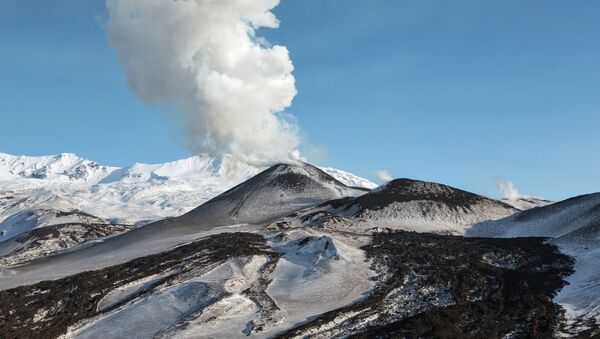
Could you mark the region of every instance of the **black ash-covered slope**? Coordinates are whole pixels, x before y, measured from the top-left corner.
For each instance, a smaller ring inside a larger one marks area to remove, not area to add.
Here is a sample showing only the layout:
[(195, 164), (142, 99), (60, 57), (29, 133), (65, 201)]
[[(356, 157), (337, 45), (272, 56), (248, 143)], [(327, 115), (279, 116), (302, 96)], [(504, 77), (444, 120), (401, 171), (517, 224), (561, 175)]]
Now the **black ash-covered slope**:
[(78, 246), (96, 241), (103, 241), (108, 237), (112, 236), (132, 230), (134, 226), (130, 225), (106, 223), (90, 223), (74, 222), (47, 226), (30, 230), (8, 240), (0, 242), (0, 267), (21, 264), (37, 259), (62, 253), (68, 250), (73, 250)]
[(32, 260), (65, 252), (87, 242), (100, 241), (107, 238), (133, 229), (134, 225), (129, 225), (114, 223), (78, 210), (71, 210), (65, 211), (53, 208), (36, 208), (17, 212), (2, 222), (2, 231), (0, 235), (0, 267), (22, 264)]
[(365, 189), (349, 187), (340, 182), (315, 166), (305, 163), (292, 163), (288, 164), (278, 164), (271, 167), (239, 185), (223, 193), (181, 217), (187, 223), (197, 223), (215, 226), (248, 223), (262, 223), (288, 214), (303, 208), (330, 200), (350, 196), (355, 196), (365, 193)]
[[(0, 279), (0, 288), (9, 288), (20, 284), (23, 279), (33, 282), (39, 281), (43, 277), (47, 279), (54, 279), (83, 270), (105, 267), (108, 263), (123, 262), (145, 255), (157, 253), (173, 247), (215, 227), (247, 223), (251, 224), (266, 222), (305, 207), (346, 196), (363, 194), (366, 190), (346, 186), (316, 167), (305, 163), (275, 165), (243, 183), (218, 196), (183, 216), (165, 219), (88, 246), (80, 250), (49, 258), (45, 261), (34, 261), (26, 268), (19, 269), (19, 274)], [(58, 265), (61, 270), (51, 270), (52, 265)]]
[[(559, 323), (562, 310), (550, 299), (565, 282), (561, 279), (571, 272), (572, 260), (539, 238), (501, 239), (472, 238), (404, 232), (374, 234), (372, 243), (364, 247), (376, 276), (374, 290), (356, 303), (310, 318), (303, 324), (281, 335), (285, 337), (346, 337), (350, 336), (426, 338), (439, 336), (500, 338), (507, 337), (551, 337)], [(268, 293), (274, 268), (281, 256), (270, 248), (261, 235), (247, 233), (226, 233), (216, 235), (158, 254), (135, 259), (127, 263), (93, 271), (84, 272), (54, 281), (45, 281), (0, 292), (0, 308), (6, 311), (0, 315), (0, 337), (52, 338), (65, 333), (67, 328), (87, 319), (108, 319), (167, 292), (201, 276), (217, 264), (243, 257), (264, 256), (268, 262), (260, 271), (261, 277), (253, 287), (242, 292), (256, 303), (266, 327), (275, 326), (278, 319), (270, 316), (278, 308)], [(198, 317), (201, 311), (229, 295), (209, 287), (212, 292), (203, 297), (204, 290), (199, 284), (192, 293), (184, 294), (188, 311), (182, 311), (178, 323)], [(311, 237), (297, 243), (313, 247), (315, 241), (322, 243), (324, 250), (334, 257), (336, 253), (327, 239)], [(116, 290), (128, 291), (112, 302), (108, 303)], [(118, 334), (131, 328), (112, 326), (111, 331)], [(261, 337), (261, 326), (250, 326), (255, 335)], [(160, 316), (150, 311), (149, 318)], [(134, 285), (149, 278), (148, 283)], [(240, 337), (246, 334), (240, 329)], [(147, 327), (157, 328), (156, 324)]]
[(378, 272), (376, 288), (364, 300), (340, 309), (326, 313), (282, 335), (281, 338), (311, 337), (418, 338), (552, 338), (562, 319), (562, 309), (552, 301), (552, 297), (565, 284), (564, 277), (572, 273), (572, 259), (558, 252), (557, 248), (544, 242), (543, 238), (498, 239), (484, 238), (469, 238), (402, 231), (374, 234), (373, 243), (363, 248), (371, 259), (374, 270)]
[[(226, 233), (209, 237), (162, 253), (133, 260), (123, 264), (77, 274), (54, 281), (45, 281), (0, 292), (0, 338), (55, 338), (65, 334), (68, 328), (85, 319), (104, 314), (133, 301), (158, 295), (170, 286), (175, 285), (213, 268), (218, 264), (237, 258), (262, 255), (273, 261), (277, 259), (278, 255), (265, 246), (265, 239), (259, 235), (244, 233)], [(103, 300), (113, 292), (133, 286), (144, 279), (151, 279), (129, 294), (125, 293), (116, 303), (102, 307)], [(227, 295), (220, 293), (203, 303), (192, 304), (190, 308), (200, 310), (211, 305)], [(113, 332), (126, 331), (115, 322)], [(187, 297), (192, 303), (194, 293), (189, 293), (178, 297)], [(104, 333), (105, 338), (114, 338), (114, 334)], [(193, 292), (199, 295), (203, 289), (199, 288)], [(182, 317), (194, 315), (182, 312)], [(148, 314), (148, 318), (162, 315)], [(157, 324), (148, 324), (151, 329)], [(128, 337), (123, 334), (118, 337)], [(195, 299), (202, 299), (200, 295)]]
[[(9, 216), (0, 223), (0, 242), (8, 240), (32, 229), (53, 225), (69, 223), (100, 224), (109, 222), (106, 220), (79, 210), (64, 210), (53, 208), (31, 208), (19, 211)], [(13, 206), (22, 204), (22, 201), (15, 201)]]
[(473, 226), (465, 235), (479, 238), (483, 236), (507, 238), (518, 237), (547, 237), (548, 243), (558, 246), (561, 251), (575, 259), (574, 274), (566, 278), (569, 284), (560, 291), (554, 300), (569, 309), (569, 326), (563, 329), (564, 336), (586, 338), (600, 335), (600, 264), (600, 197), (600, 193), (593, 193), (572, 198), (542, 207), (535, 208), (521, 212), (500, 220), (484, 222)]
[(377, 210), (385, 208), (394, 203), (398, 203), (414, 201), (428, 201), (443, 204), (455, 209), (463, 208), (467, 208), (482, 202), (491, 202), (506, 209), (511, 207), (498, 201), (456, 188), (438, 183), (415, 180), (404, 178), (399, 178), (391, 181), (380, 187), (362, 196), (356, 198), (349, 204), (343, 208), (350, 209), (355, 206), (359, 206), (361, 211), (368, 210)]
[(325, 209), (330, 213), (350, 218), (359, 218), (382, 223), (387, 223), (386, 227), (395, 227), (419, 231), (447, 232), (461, 234), (467, 226), (486, 220), (502, 218), (518, 211), (517, 209), (500, 201), (488, 198), (446, 185), (430, 182), (402, 178), (393, 180), (363, 195), (356, 197), (339, 199), (321, 204), (318, 208)]

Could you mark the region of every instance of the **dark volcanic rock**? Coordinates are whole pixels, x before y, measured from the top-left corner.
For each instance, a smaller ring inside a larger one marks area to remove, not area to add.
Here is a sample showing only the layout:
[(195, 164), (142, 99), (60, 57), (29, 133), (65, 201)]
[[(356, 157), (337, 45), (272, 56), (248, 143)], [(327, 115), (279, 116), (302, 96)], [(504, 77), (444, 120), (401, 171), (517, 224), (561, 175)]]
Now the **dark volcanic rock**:
[(134, 229), (134, 225), (91, 223), (93, 224), (79, 223), (66, 223), (32, 229), (4, 242), (0, 242), (0, 266), (20, 264), (36, 259), (57, 254), (82, 244), (122, 233)]
[(218, 226), (245, 223), (259, 223), (266, 222), (278, 217), (284, 216), (303, 208), (330, 200), (350, 195), (355, 196), (363, 193), (367, 190), (346, 186), (315, 166), (305, 163), (297, 163), (295, 164), (281, 164), (275, 165), (237, 186), (223, 193), (181, 217), (182, 221), (190, 223), (208, 224), (213, 227)]
[[(349, 209), (358, 204), (362, 210), (378, 210), (386, 207), (393, 203), (400, 203), (414, 201), (427, 201), (446, 205), (453, 209), (466, 208), (484, 201), (492, 201), (491, 199), (442, 184), (402, 178), (393, 180), (381, 187), (361, 196), (356, 198), (343, 208)], [(512, 207), (499, 201), (493, 201), (497, 204), (512, 209)]]
[[(434, 232), (448, 234), (463, 234), (470, 226), (484, 221), (500, 219), (513, 214), (519, 210), (498, 200), (488, 198), (452, 187), (436, 183), (407, 179), (397, 179), (357, 197), (348, 197), (323, 203), (314, 208), (318, 211), (323, 210), (347, 218), (353, 218), (368, 221), (375, 224), (366, 226), (373, 227), (385, 227), (423, 232)], [(303, 213), (312, 213), (312, 209)]]
[[(167, 252), (133, 260), (127, 263), (106, 268), (101, 270), (85, 272), (54, 281), (44, 281), (33, 285), (0, 291), (0, 338), (53, 338), (65, 333), (68, 327), (82, 320), (100, 313), (97, 309), (99, 302), (110, 292), (131, 282), (160, 273), (174, 272), (163, 280), (103, 311), (107, 312), (173, 280), (193, 270), (212, 267), (233, 258), (261, 254), (275, 259), (279, 255), (272, 252), (264, 245), (265, 241), (262, 236), (248, 233), (225, 233), (212, 236)], [(254, 291), (255, 298), (261, 298), (260, 291)]]
[(393, 180), (389, 182), (381, 189), (357, 198), (356, 202), (360, 204), (364, 208), (374, 210), (382, 208), (394, 202), (404, 202), (418, 200), (426, 200), (440, 202), (453, 206), (467, 206), (486, 199), (481, 196), (455, 188), (441, 184), (403, 178)]
[(561, 308), (552, 302), (552, 297), (565, 283), (562, 278), (572, 273), (573, 259), (559, 253), (555, 247), (545, 243), (543, 238), (492, 239), (488, 238), (468, 238), (407, 232), (375, 233), (373, 244), (364, 247), (373, 262), (373, 267), (379, 274), (376, 289), (361, 302), (325, 314), (283, 335), (287, 337), (319, 334), (327, 338), (335, 335), (371, 338), (501, 338), (507, 335), (522, 337), (548, 338), (553, 336), (562, 316)]

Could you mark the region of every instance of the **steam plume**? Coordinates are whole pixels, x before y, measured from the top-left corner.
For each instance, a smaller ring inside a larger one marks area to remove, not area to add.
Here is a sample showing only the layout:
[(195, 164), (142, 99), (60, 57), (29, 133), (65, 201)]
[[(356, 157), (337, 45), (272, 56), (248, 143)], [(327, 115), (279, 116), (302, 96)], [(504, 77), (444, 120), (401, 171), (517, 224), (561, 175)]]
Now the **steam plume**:
[(513, 201), (518, 199), (522, 197), (515, 185), (512, 182), (500, 179), (496, 179), (496, 185), (498, 189), (504, 198), (510, 201)]
[(175, 104), (187, 145), (194, 152), (206, 152), (216, 154), (230, 153), (251, 163), (265, 163), (290, 159), (299, 145), (298, 128), (291, 115), (287, 115), (282, 111), (290, 106), (296, 93), (293, 66), (286, 47), (268, 45), (267, 41), (255, 34), (259, 27), (277, 28), (279, 23), (271, 10), (279, 4), (279, 0), (107, 0), (109, 18), (107, 24), (109, 38), (124, 69), (130, 89), (145, 102), (152, 103), (166, 101)]
[(393, 178), (389, 171), (387, 170), (376, 170), (375, 173), (376, 177), (383, 182), (386, 183), (392, 180)]

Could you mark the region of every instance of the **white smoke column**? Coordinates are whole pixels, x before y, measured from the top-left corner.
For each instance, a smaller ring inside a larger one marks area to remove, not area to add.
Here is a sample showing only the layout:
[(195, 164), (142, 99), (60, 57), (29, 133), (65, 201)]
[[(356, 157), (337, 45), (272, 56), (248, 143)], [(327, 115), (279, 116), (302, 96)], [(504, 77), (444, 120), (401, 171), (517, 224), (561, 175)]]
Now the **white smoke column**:
[(514, 201), (522, 197), (515, 185), (512, 182), (504, 180), (498, 179), (496, 181), (496, 185), (498, 189), (504, 198), (510, 201)]
[(296, 92), (292, 63), (287, 49), (282, 46), (269, 46), (266, 41), (255, 34), (259, 27), (277, 28), (279, 23), (271, 10), (279, 4), (279, 0), (106, 0), (109, 17), (107, 24), (109, 38), (125, 71), (129, 87), (146, 103), (167, 102), (175, 103), (188, 147), (193, 151), (219, 154), (230, 153), (243, 160), (258, 164), (290, 159), (299, 145), (298, 128), (291, 118), (282, 111), (291, 105)]
[(379, 179), (384, 183), (386, 183), (394, 179), (388, 170), (378, 170), (374, 172), (378, 179)]

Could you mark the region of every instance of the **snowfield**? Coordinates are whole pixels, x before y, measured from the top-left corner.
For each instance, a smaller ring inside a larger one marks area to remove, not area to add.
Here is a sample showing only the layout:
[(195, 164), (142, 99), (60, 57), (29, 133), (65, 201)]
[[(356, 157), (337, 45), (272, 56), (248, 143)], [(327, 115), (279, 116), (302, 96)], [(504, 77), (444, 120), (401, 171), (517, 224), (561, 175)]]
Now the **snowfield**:
[[(131, 224), (144, 224), (157, 220), (184, 214), (232, 187), (252, 177), (265, 169), (242, 162), (231, 156), (213, 156), (203, 155), (161, 164), (137, 164), (124, 168), (105, 166), (69, 153), (38, 157), (16, 156), (0, 153), (0, 222), (13, 215), (24, 210), (45, 208), (65, 211), (78, 210), (116, 223)], [(323, 168), (322, 170), (348, 186), (367, 188), (374, 188), (375, 184), (367, 180), (337, 169)]]

